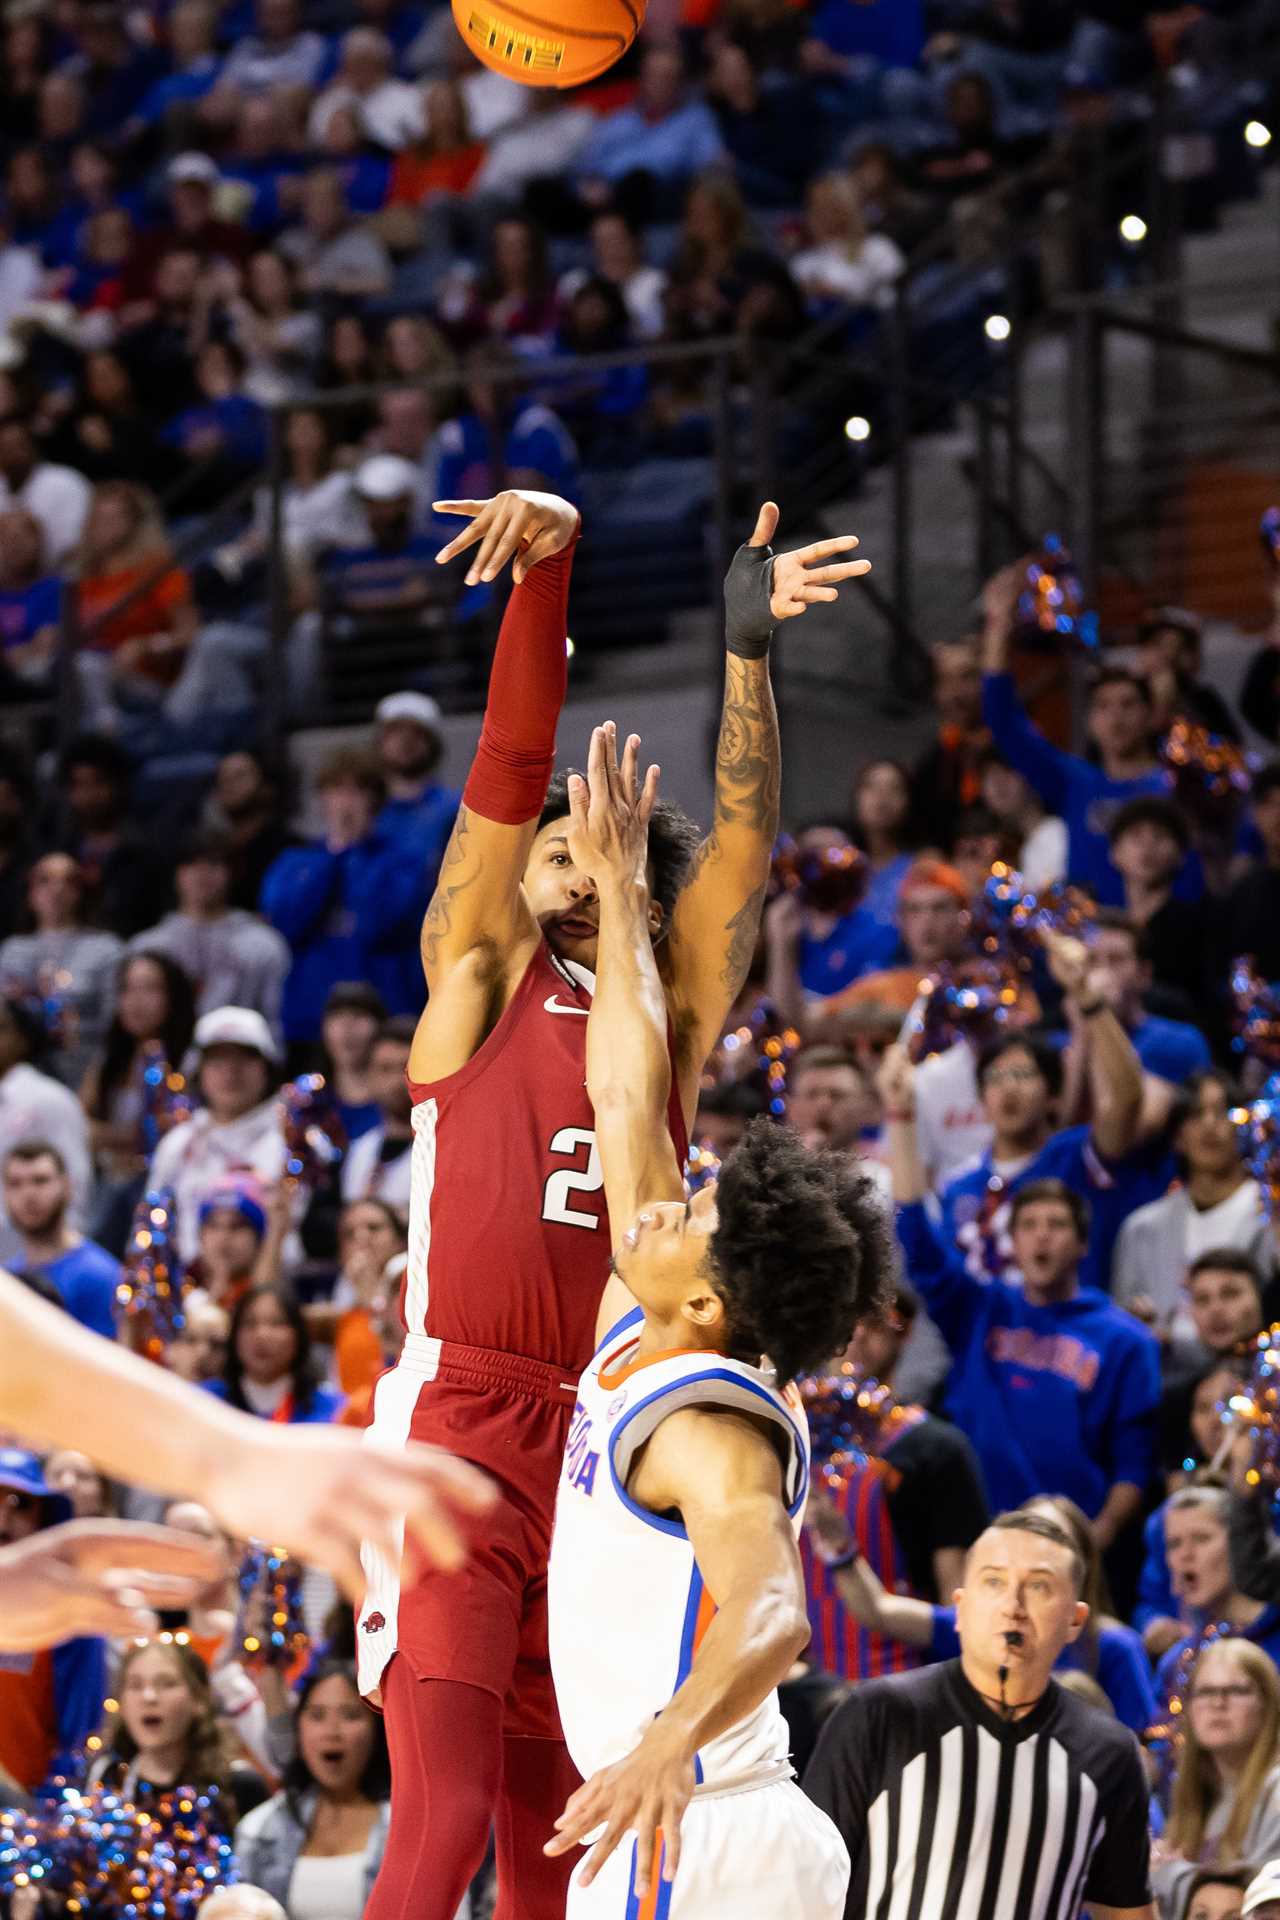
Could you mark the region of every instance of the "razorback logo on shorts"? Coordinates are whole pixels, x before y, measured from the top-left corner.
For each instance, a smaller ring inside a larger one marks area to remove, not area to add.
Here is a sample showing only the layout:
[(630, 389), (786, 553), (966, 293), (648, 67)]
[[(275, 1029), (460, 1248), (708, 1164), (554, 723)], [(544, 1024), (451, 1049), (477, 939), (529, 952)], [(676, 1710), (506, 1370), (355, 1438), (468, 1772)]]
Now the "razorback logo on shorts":
[(383, 1630), (386, 1624), (385, 1617), (379, 1612), (373, 1612), (362, 1623), (362, 1630), (367, 1633), (373, 1633)]

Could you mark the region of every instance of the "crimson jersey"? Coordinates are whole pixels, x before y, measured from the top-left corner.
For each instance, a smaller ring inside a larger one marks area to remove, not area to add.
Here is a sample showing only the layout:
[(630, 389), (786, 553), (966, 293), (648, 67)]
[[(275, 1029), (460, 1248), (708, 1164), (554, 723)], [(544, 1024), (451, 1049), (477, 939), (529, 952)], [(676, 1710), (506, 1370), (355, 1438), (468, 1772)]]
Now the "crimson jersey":
[[(588, 970), (562, 960), (542, 942), (500, 1020), (469, 1063), (441, 1081), (409, 1084), (414, 1102), (409, 1254), (403, 1310), (409, 1334), (542, 1360), (576, 1378), (589, 1362), (611, 1240), (592, 1110), (585, 1083), (586, 1024), (594, 981)], [(674, 1076), (667, 1118), (681, 1166), (687, 1153), (687, 1139)]]

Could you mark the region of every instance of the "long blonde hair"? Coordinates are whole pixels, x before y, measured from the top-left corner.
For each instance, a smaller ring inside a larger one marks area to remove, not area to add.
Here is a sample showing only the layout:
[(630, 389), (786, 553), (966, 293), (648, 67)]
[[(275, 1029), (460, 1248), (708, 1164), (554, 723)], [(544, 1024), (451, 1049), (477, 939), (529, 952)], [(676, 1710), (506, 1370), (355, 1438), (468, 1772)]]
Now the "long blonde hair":
[[(1234, 1791), (1229, 1819), (1215, 1850), (1215, 1857), (1230, 1862), (1245, 1855), (1245, 1837), (1267, 1775), (1280, 1757), (1280, 1677), (1269, 1655), (1258, 1645), (1234, 1636), (1211, 1641), (1200, 1653), (1185, 1690), (1189, 1696), (1207, 1656), (1224, 1656), (1255, 1686), (1262, 1703), (1262, 1722)], [(1223, 1789), (1210, 1755), (1199, 1745), (1189, 1697), (1182, 1718), (1184, 1742), (1175, 1776), (1166, 1838), (1171, 1849), (1190, 1861), (1201, 1857), (1207, 1820), (1222, 1797)]]

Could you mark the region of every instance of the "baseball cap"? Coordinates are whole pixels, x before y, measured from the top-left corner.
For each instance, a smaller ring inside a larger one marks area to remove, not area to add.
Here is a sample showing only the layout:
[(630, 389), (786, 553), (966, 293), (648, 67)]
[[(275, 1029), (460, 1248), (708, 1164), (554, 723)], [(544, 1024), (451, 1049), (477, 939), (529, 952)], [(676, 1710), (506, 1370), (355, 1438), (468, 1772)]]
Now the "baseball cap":
[(248, 1180), (229, 1180), (220, 1183), (202, 1196), (198, 1208), (198, 1220), (201, 1227), (211, 1214), (218, 1212), (234, 1212), (252, 1226), (261, 1239), (266, 1233), (266, 1216), (264, 1196), (259, 1183)]
[(170, 163), (166, 172), (166, 179), (169, 184), (197, 182), (212, 187), (218, 183), (221, 177), (217, 164), (209, 155), (194, 151), (189, 151), (175, 157)]
[(1273, 1859), (1264, 1865), (1249, 1883), (1245, 1891), (1241, 1908), (1242, 1920), (1270, 1901), (1280, 1901), (1280, 1859)]
[(379, 725), (400, 721), (413, 722), (431, 735), (439, 736), (443, 716), (438, 703), (427, 694), (414, 690), (402, 690), (384, 697), (377, 706), (375, 717)]
[(201, 1052), (217, 1045), (234, 1045), (254, 1050), (273, 1065), (280, 1061), (280, 1050), (264, 1017), (254, 1009), (232, 1006), (226, 1006), (208, 1012), (195, 1024), (194, 1045)]
[(361, 498), (372, 501), (390, 501), (416, 492), (420, 482), (419, 470), (409, 461), (393, 454), (375, 454), (363, 461), (354, 474), (354, 489)]
[(72, 1509), (70, 1498), (51, 1489), (45, 1481), (41, 1461), (37, 1455), (20, 1449), (0, 1448), (0, 1488), (24, 1493), (41, 1501), (43, 1505), (42, 1525), (52, 1525), (72, 1518)]

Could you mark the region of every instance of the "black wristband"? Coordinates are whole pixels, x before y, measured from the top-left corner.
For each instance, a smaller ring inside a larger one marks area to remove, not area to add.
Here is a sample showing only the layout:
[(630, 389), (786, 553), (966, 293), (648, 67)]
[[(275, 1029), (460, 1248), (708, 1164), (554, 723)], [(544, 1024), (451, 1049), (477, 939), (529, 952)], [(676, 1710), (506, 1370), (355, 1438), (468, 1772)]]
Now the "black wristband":
[(1082, 1019), (1089, 1019), (1095, 1017), (1107, 1009), (1107, 1003), (1101, 999), (1087, 1005), (1077, 1004), (1077, 1011)]
[(729, 652), (748, 659), (762, 659), (768, 654), (773, 632), (773, 620), (770, 609), (772, 586), (772, 548), (744, 544), (736, 551), (724, 582), (726, 646)]
[(860, 1558), (859, 1548), (854, 1544), (849, 1547), (847, 1551), (838, 1558), (824, 1563), (828, 1572), (835, 1572), (848, 1569)]

